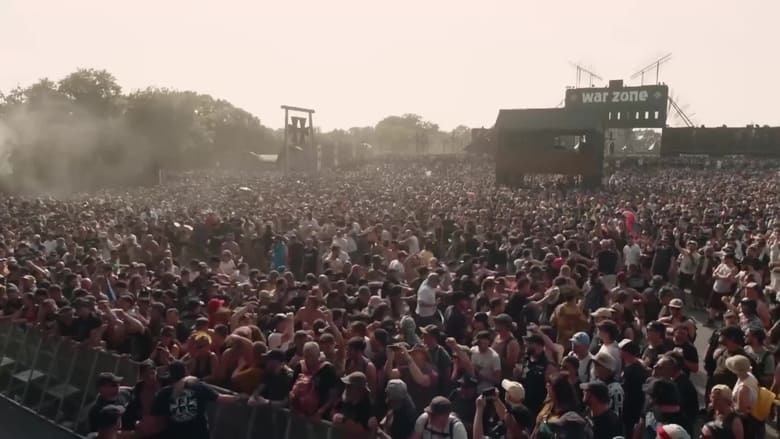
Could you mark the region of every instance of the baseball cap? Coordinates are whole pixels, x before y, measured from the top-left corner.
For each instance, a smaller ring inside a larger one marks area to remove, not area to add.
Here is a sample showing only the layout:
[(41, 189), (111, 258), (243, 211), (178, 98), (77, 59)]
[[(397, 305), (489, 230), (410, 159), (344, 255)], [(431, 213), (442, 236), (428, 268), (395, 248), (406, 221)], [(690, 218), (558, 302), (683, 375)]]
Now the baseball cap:
[(386, 388), (386, 394), (388, 399), (392, 401), (397, 401), (405, 399), (408, 397), (408, 392), (406, 384), (402, 380), (398, 379), (392, 379), (387, 382)]
[(627, 339), (623, 339), (618, 345), (621, 351), (625, 352), (635, 357), (640, 357), (640, 350), (638, 345), (634, 341)]
[(571, 337), (569, 341), (574, 344), (579, 345), (590, 345), (591, 342), (590, 337), (586, 332), (577, 332)]
[(670, 301), (668, 305), (670, 309), (671, 308), (680, 309), (683, 307), (683, 302), (681, 299), (677, 298), (675, 298)]
[(497, 324), (501, 324), (505, 326), (512, 326), (514, 321), (510, 315), (503, 313), (495, 317), (494, 322)]
[(99, 387), (110, 384), (118, 384), (123, 381), (123, 377), (121, 377), (109, 372), (104, 372), (99, 374), (95, 384)]
[(264, 359), (271, 361), (286, 362), (287, 357), (285, 352), (279, 349), (274, 349), (264, 354)]
[(659, 427), (656, 432), (659, 439), (691, 439), (690, 435), (686, 432), (684, 428), (677, 424), (666, 424)]
[(458, 383), (462, 386), (477, 386), (478, 382), (479, 382), (477, 378), (472, 375), (468, 374), (465, 374), (458, 379)]
[(352, 373), (342, 378), (342, 382), (347, 385), (358, 388), (367, 388), (367, 379), (366, 375), (362, 372), (357, 371)]
[(505, 390), (506, 394), (506, 399), (517, 403), (522, 402), (525, 398), (525, 390), (523, 386), (519, 383), (515, 381), (504, 379), (501, 383), (501, 387)]

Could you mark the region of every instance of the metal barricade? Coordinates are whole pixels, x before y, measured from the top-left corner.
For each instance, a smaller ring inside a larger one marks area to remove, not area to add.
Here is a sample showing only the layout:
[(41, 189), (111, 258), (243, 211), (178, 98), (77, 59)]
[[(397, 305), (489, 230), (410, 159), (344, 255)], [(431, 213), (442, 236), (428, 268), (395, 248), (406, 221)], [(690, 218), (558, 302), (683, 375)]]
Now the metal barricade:
[[(38, 414), (72, 430), (86, 431), (87, 413), (97, 394), (96, 379), (100, 372), (111, 372), (124, 378), (123, 385), (132, 386), (137, 382), (139, 364), (127, 357), (86, 347), (69, 339), (44, 334), (37, 330), (3, 321), (0, 326), (0, 391), (33, 409)], [(286, 409), (273, 409), (267, 406), (250, 407), (244, 403), (214, 405), (207, 410), (212, 438), (251, 439), (344, 439), (343, 432), (328, 422), (311, 420), (293, 415)], [(230, 392), (224, 389), (213, 387), (220, 393)]]

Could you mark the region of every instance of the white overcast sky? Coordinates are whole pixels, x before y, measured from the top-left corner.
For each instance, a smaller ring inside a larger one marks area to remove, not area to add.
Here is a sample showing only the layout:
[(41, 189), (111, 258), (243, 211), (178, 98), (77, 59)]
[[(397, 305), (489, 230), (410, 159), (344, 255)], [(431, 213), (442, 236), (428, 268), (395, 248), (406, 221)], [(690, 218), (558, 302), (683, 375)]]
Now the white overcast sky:
[(710, 125), (780, 124), (780, 98), (778, 48), (780, 41), (780, 1), (724, 0), (589, 1), (333, 0), (254, 1), (208, 0), (0, 0), (0, 91), (45, 77), (56, 80), (79, 67), (105, 68), (113, 73), (126, 91), (152, 85), (200, 91), (227, 100), (257, 115), (267, 126), (282, 126), (281, 104), (316, 108), (315, 124), (327, 129), (372, 125), (386, 115), (414, 112), (449, 129), (459, 124), (492, 126), (499, 108), (555, 107), (563, 98), (565, 86), (574, 84), (575, 72), (568, 61), (582, 62), (607, 79), (625, 78), (654, 59), (670, 51), (674, 58), (661, 69), (661, 78), (698, 123)]

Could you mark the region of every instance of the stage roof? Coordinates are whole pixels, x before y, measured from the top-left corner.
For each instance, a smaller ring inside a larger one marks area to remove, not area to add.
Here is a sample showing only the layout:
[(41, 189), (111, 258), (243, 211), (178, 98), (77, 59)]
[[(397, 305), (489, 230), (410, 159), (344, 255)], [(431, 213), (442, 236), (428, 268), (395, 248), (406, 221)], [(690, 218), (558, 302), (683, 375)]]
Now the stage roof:
[(550, 108), (548, 109), (504, 109), (499, 111), (495, 126), (498, 131), (536, 131), (555, 130), (559, 131), (576, 130), (603, 130), (602, 115), (594, 111), (583, 111), (560, 108)]

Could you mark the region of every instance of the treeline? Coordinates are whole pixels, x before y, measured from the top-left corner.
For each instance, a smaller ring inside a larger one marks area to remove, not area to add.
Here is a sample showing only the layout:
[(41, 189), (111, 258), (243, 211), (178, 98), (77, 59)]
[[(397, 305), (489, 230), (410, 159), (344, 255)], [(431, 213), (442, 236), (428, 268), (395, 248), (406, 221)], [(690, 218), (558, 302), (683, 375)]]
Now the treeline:
[[(149, 88), (124, 94), (114, 75), (104, 70), (80, 69), (55, 82), (45, 78), (26, 87), (18, 87), (0, 94), (0, 161), (11, 167), (14, 182), (43, 188), (68, 186), (79, 187), (135, 183), (140, 179), (155, 180), (157, 169), (194, 169), (216, 166), (252, 166), (253, 153), (274, 154), (281, 150), (283, 131), (266, 128), (256, 116), (221, 99), (191, 91), (181, 91), (163, 88)], [(317, 133), (315, 142), (328, 146), (349, 147), (355, 145), (397, 152), (443, 152), (459, 150), (468, 142), (469, 129), (462, 126), (450, 132), (442, 132), (437, 125), (412, 114), (387, 117), (372, 127), (361, 127)]]

